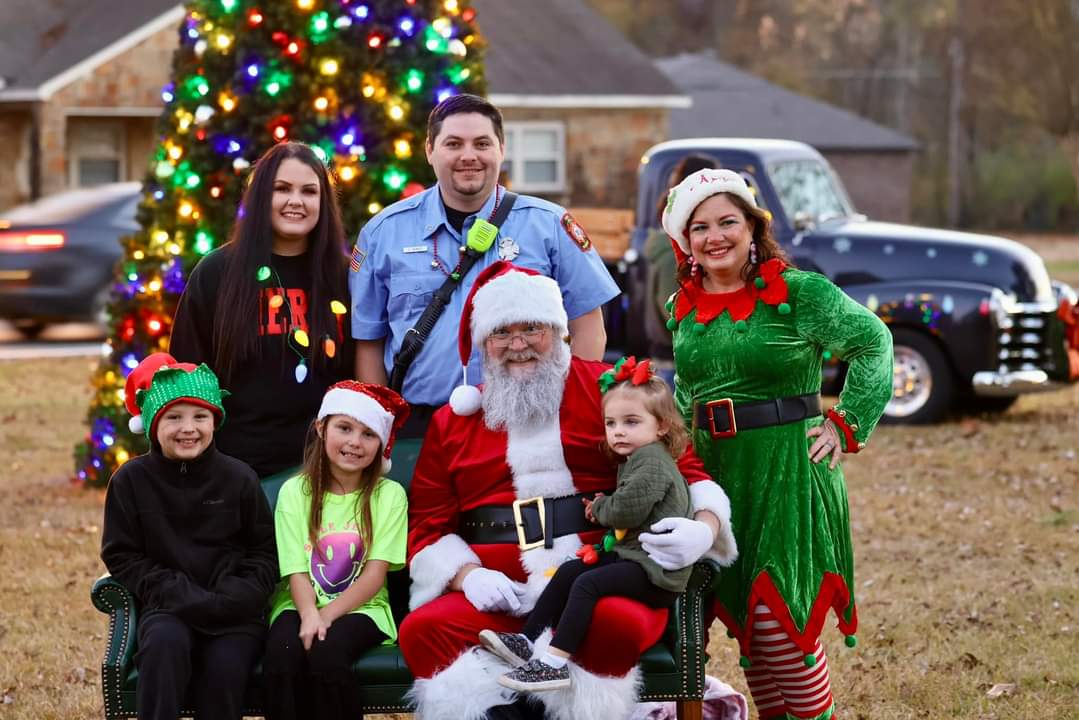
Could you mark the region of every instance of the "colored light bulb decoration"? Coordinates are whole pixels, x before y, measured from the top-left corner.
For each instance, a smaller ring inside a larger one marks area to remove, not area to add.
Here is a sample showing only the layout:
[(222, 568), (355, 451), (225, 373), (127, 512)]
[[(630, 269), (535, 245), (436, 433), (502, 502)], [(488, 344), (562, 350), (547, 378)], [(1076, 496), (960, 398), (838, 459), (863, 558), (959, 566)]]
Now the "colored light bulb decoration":
[[(483, 50), (476, 13), (469, 0), (366, 0), (185, 0), (170, 76), (159, 92), (163, 105), (153, 133), (157, 145), (146, 159), (143, 195), (138, 216), (141, 228), (121, 241), (123, 252), (107, 309), (112, 319), (104, 354), (91, 376), (92, 394), (87, 427), (113, 429), (89, 432), (75, 450), (75, 477), (90, 486), (103, 487), (117, 466), (147, 449), (145, 438), (128, 432), (123, 389), (124, 379), (145, 355), (168, 346), (176, 305), (198, 263), (231, 236), (234, 223), (244, 215), (239, 202), (256, 159), (276, 142), (297, 141), (311, 145), (333, 175), (347, 235), (353, 238), (372, 215), (401, 198), (431, 185), (434, 179), (422, 149), (427, 117), (435, 102), (462, 92), (484, 95)], [(341, 335), (348, 332), (347, 298), (328, 302), (339, 329), (328, 336), (307, 318), (303, 333), (287, 336), (297, 383), (312, 380), (320, 363), (342, 358)], [(257, 291), (283, 287), (268, 264), (253, 267)], [(279, 313), (288, 317), (289, 293), (274, 289), (282, 298)]]

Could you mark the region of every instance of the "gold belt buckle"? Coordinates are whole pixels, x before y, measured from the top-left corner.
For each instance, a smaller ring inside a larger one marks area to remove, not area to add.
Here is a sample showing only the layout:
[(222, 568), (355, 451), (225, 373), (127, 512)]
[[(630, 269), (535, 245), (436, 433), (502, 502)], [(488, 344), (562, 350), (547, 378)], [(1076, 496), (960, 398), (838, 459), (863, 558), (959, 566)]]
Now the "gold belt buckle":
[[(512, 503), (512, 507), (518, 540), (518, 547), (523, 551), (543, 546), (546, 535), (545, 512), (544, 497), (539, 496), (523, 500), (516, 500)], [(540, 539), (530, 543), (526, 542), (524, 525), (521, 508), (535, 503), (538, 511), (541, 533)]]

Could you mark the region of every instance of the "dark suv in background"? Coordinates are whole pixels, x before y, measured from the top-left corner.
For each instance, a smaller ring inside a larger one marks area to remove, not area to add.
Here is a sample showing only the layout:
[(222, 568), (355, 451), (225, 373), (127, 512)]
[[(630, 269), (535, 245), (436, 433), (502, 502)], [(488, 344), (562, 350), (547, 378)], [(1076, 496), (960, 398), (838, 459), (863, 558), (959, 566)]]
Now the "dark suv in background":
[(61, 193), (0, 213), (0, 315), (32, 335), (49, 323), (76, 320), (102, 321), (116, 263), (121, 256), (120, 238), (137, 230), (135, 211), (140, 198), (140, 182), (111, 184)]

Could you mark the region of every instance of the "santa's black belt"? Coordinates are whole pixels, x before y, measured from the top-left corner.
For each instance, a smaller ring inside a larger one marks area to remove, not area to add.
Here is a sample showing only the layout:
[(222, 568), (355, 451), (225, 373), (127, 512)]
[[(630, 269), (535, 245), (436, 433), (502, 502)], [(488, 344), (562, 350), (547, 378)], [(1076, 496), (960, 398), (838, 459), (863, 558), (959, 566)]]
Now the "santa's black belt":
[(813, 393), (804, 395), (787, 397), (764, 401), (735, 404), (728, 398), (707, 402), (696, 402), (694, 410), (694, 429), (708, 430), (714, 440), (732, 437), (740, 431), (795, 422), (822, 414), (819, 394)]
[(459, 534), (469, 544), (495, 544), (516, 543), (523, 550), (539, 547), (551, 548), (555, 537), (602, 529), (585, 518), (582, 498), (592, 499), (595, 493), (583, 493), (565, 497), (555, 498), (536, 497), (517, 501), (508, 506), (484, 506), (464, 512), (460, 515)]

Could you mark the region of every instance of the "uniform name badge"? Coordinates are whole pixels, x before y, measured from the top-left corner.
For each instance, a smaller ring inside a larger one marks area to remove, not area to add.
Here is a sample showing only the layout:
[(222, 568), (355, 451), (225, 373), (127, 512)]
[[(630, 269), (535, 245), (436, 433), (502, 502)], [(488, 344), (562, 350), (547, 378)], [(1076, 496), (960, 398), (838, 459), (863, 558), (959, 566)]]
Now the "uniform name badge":
[(512, 238), (507, 236), (500, 239), (498, 243), (498, 255), (501, 260), (511, 262), (519, 256), (520, 252), (520, 247)]

